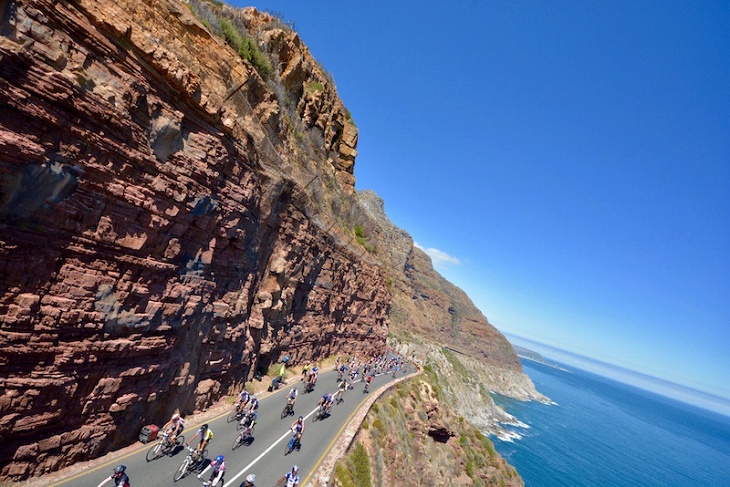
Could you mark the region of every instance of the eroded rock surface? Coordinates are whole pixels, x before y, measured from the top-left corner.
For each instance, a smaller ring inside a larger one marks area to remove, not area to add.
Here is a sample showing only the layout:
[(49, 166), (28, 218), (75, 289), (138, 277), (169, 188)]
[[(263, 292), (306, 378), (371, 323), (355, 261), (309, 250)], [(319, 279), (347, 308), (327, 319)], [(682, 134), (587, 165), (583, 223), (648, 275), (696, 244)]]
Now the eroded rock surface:
[[(289, 354), (295, 363), (342, 351), (372, 353), (384, 348), (390, 300), (383, 271), (341, 242), (331, 221), (316, 213), (304, 185), (315, 174), (328, 174), (342, 194), (352, 193), (357, 136), (333, 87), (305, 91), (315, 79), (324, 79), (305, 48), (297, 51), (296, 36), (284, 29), (278, 34), (293, 60), (282, 64), (282, 78), (301, 92), (298, 127), (318, 130), (323, 143), (319, 160), (313, 150), (293, 151), (297, 144), (276, 96), (253, 67), (208, 30), (179, 2), (21, 0), (0, 2), (0, 351), (0, 478), (22, 479), (96, 456), (133, 440), (143, 424), (163, 422), (176, 408), (188, 413), (240, 388), (253, 371)], [(246, 10), (247, 21), (264, 23), (264, 15)]]

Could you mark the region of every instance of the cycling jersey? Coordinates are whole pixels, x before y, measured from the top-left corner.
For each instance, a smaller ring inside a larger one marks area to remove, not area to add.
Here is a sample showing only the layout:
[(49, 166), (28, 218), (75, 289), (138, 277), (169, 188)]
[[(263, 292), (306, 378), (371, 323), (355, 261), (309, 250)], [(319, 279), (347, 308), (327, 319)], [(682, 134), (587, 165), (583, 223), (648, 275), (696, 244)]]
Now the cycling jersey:
[(210, 441), (214, 436), (214, 435), (211, 429), (207, 429), (204, 433), (202, 429), (198, 429), (198, 433), (201, 437), (201, 442), (205, 440)]
[(299, 433), (302, 432), (304, 426), (303, 422), (301, 423), (297, 423), (294, 425), (294, 429)]
[(257, 413), (253, 410), (250, 414), (246, 415), (246, 416), (242, 422), (243, 426), (245, 427), (249, 427), (253, 425), (257, 418)]
[(124, 472), (119, 478), (115, 478), (113, 474), (111, 478), (115, 481), (114, 486), (117, 487), (130, 487), (129, 478)]
[(216, 474), (219, 472), (225, 472), (226, 468), (226, 466), (225, 461), (224, 461), (219, 464), (214, 460), (211, 460), (211, 464), (210, 464), (213, 469), (214, 473)]
[(299, 475), (297, 474), (293, 474), (290, 472), (288, 472), (285, 477), (286, 479), (286, 486), (288, 487), (292, 487), (299, 484)]

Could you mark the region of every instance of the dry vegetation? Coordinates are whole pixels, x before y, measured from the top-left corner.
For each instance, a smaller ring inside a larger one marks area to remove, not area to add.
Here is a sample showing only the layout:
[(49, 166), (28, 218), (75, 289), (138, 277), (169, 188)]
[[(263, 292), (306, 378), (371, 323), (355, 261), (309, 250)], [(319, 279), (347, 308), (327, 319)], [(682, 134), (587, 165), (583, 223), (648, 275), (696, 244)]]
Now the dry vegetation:
[(423, 375), (399, 385), (375, 403), (366, 418), (350, 452), (335, 468), (335, 484), (341, 486), (374, 486), (415, 485), (425, 486), (448, 485), (517, 486), (524, 485), (516, 471), (495, 450), (491, 441), (450, 408), (435, 373), (427, 366)]

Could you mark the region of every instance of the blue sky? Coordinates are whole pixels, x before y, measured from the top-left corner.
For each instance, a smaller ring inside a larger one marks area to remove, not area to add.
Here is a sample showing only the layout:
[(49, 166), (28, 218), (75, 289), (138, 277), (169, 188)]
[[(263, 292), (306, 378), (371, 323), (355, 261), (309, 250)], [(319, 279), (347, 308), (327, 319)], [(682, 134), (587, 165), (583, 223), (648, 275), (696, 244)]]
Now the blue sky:
[(356, 162), (357, 189), (373, 189), (384, 198), (387, 215), (433, 256), (437, 270), (464, 290), (498, 329), (730, 399), (730, 54), (730, 3), (705, 1), (443, 2), (424, 1), (308, 2), (271, 1), (237, 2), (273, 12), (292, 23), (316, 58), (333, 75), (339, 93), (359, 127), (359, 155)]

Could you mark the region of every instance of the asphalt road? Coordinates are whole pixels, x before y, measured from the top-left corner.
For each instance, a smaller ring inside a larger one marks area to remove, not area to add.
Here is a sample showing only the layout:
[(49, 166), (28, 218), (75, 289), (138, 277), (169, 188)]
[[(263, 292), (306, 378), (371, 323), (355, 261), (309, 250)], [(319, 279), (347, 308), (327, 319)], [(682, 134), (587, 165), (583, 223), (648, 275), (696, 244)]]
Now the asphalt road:
[[(208, 447), (209, 459), (221, 454), (225, 456), (227, 466), (224, 487), (239, 487), (248, 474), (255, 473), (257, 487), (273, 486), (295, 464), (299, 465), (300, 485), (304, 485), (329, 451), (349, 419), (368, 395), (363, 392), (363, 382), (356, 382), (354, 388), (345, 393), (343, 403), (333, 406), (330, 416), (316, 422), (317, 401), (327, 392), (333, 393), (337, 390), (336, 371), (321, 373), (314, 391), (303, 395), (303, 382), (291, 383), (260, 401), (258, 420), (252, 442), (232, 450), (232, 444), (238, 433), (235, 422), (227, 423), (227, 414), (207, 421), (215, 436)], [(178, 487), (203, 486), (194, 472), (177, 482), (173, 481), (173, 476), (185, 458), (188, 451), (180, 447), (169, 456), (163, 456), (150, 462), (146, 460), (147, 451), (157, 442), (151, 442), (133, 453), (78, 476), (72, 477), (53, 485), (67, 487), (95, 487), (112, 473), (114, 466), (121, 464), (126, 465), (131, 484), (135, 487), (173, 486)], [(285, 456), (285, 447), (291, 435), (290, 426), (293, 420), (300, 415), (305, 416), (305, 428), (301, 448)], [(295, 415), (282, 419), (281, 415), (285, 402), (285, 394), (295, 385), (300, 392), (295, 407)], [(371, 386), (371, 392), (392, 380), (392, 372), (375, 377)], [(183, 433), (187, 440), (193, 436), (199, 425), (192, 425)], [(202, 478), (207, 479), (211, 470)]]

